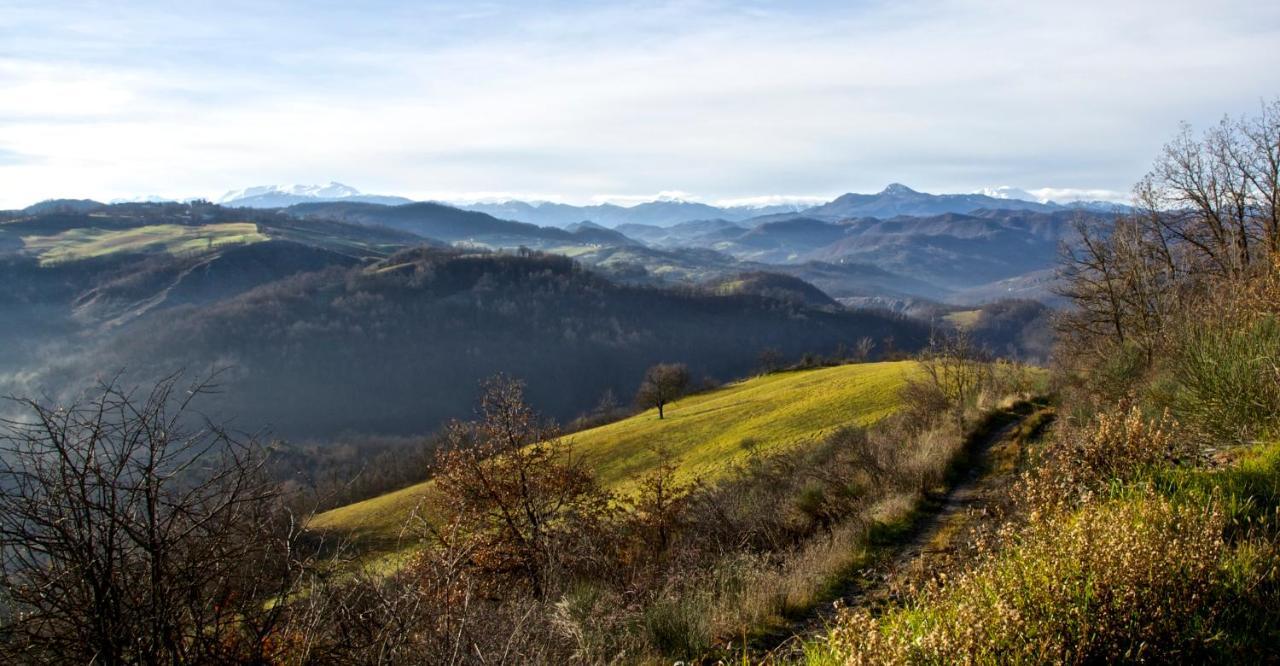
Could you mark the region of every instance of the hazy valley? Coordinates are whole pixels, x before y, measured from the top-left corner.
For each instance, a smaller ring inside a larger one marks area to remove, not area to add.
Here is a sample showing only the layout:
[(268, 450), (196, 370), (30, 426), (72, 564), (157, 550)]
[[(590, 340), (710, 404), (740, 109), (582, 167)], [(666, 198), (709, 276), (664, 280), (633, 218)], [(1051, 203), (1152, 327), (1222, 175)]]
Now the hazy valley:
[[(512, 221), (434, 203), (379, 204), (360, 201), (322, 201), (269, 210), (200, 203), (135, 203), (104, 205), (81, 201), (43, 204), (2, 214), (3, 302), (10, 315), (4, 364), (9, 389), (55, 393), (117, 368), (157, 376), (180, 369), (223, 372), (239, 401), (228, 407), (251, 429), (268, 427), (279, 434), (330, 438), (342, 432), (421, 434), (468, 412), (471, 396), (457, 389), (503, 370), (526, 379), (538, 407), (564, 420), (591, 409), (604, 391), (626, 394), (645, 367), (662, 359), (688, 363), (699, 378), (722, 382), (753, 371), (763, 350), (773, 350), (788, 362), (850, 349), (863, 337), (874, 341), (876, 356), (916, 352), (933, 328), (953, 326), (950, 313), (991, 310), (974, 332), (984, 343), (1024, 359), (1045, 357), (1047, 308), (1032, 302), (989, 310), (1001, 297), (1054, 302), (1043, 280), (1074, 223), (1105, 224), (1106, 215), (1082, 210), (1043, 212), (988, 210), (934, 215), (841, 219), (813, 210), (741, 221), (660, 219), (665, 225), (625, 223), (611, 229), (586, 219), (563, 228)], [(927, 214), (952, 205), (947, 197), (912, 194)]]

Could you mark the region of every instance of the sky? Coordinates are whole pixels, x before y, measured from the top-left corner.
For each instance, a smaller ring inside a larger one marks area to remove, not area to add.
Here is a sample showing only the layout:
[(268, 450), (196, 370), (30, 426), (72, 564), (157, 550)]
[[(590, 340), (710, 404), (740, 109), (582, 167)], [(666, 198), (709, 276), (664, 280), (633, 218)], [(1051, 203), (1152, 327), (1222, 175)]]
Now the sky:
[(873, 192), (894, 181), (930, 192), (965, 192), (1007, 185), (1058, 198), (1123, 198), (1183, 121), (1202, 128), (1227, 115), (1249, 114), (1280, 93), (1280, 3), (1273, 0), (1050, 2), (714, 2), (538, 2), (180, 2), (0, 0), (0, 208), (20, 207), (47, 198), (219, 197), (228, 190), (263, 184), (343, 182), (370, 193), (459, 201), (518, 198), (584, 203), (641, 201), (661, 195), (718, 203), (829, 198), (844, 192)]

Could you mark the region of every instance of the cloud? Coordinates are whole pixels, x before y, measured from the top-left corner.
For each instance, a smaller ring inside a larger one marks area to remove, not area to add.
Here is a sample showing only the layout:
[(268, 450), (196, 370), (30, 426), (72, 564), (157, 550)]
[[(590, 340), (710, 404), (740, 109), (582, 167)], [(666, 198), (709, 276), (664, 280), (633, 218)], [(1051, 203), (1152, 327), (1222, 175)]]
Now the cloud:
[(0, 146), (39, 161), (0, 163), (0, 208), (56, 196), (126, 197), (153, 192), (172, 197), (215, 196), (233, 187), (270, 183), (343, 181), (365, 190), (414, 196), (420, 193), (528, 192), (577, 201), (633, 198), (678, 188), (712, 200), (876, 190), (892, 180), (930, 191), (973, 191), (991, 182), (1055, 183), (1053, 190), (1127, 190), (1182, 119), (1205, 125), (1224, 112), (1246, 112), (1280, 88), (1280, 5), (1263, 1), (1227, 0), (1210, 13), (1193, 3), (920, 2), (892, 3), (705, 2), (622, 3), (378, 2), (356, 6), (244, 3), (194, 4), (179, 14), (158, 3), (129, 1), (107, 5), (19, 2), (1, 14)]
[(10, 150), (0, 147), (0, 166), (11, 165), (24, 165), (39, 163), (39, 158), (34, 156), (24, 154), (16, 151)]
[(1117, 203), (1129, 203), (1131, 198), (1128, 193), (1114, 190), (1096, 188), (1092, 189), (1047, 187), (1024, 189), (1005, 185), (1000, 186), (981, 188), (976, 193), (1003, 199), (1018, 199), (1030, 201), (1066, 203), (1078, 201), (1105, 201)]
[(819, 196), (815, 195), (759, 195), (755, 196), (723, 199), (716, 200), (713, 204), (723, 207), (749, 207), (756, 208), (781, 205), (810, 206), (830, 202), (836, 195)]
[(1075, 201), (1105, 201), (1119, 203), (1131, 203), (1131, 197), (1128, 193), (1114, 190), (1099, 189), (1061, 188), (1048, 187), (1032, 189), (1028, 192), (1042, 202), (1053, 201), (1060, 203), (1067, 203)]

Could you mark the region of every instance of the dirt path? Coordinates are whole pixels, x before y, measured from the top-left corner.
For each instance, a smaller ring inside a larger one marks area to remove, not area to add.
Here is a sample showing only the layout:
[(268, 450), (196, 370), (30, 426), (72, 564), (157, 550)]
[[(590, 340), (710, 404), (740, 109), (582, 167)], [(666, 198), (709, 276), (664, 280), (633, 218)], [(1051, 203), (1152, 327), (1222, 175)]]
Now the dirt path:
[(875, 606), (887, 602), (891, 592), (890, 583), (906, 571), (928, 569), (934, 557), (944, 557), (951, 549), (951, 536), (962, 531), (972, 511), (981, 511), (987, 496), (1006, 476), (994, 469), (992, 451), (1033, 415), (1033, 411), (1013, 414), (1014, 419), (993, 431), (971, 449), (972, 462), (964, 477), (952, 486), (946, 495), (927, 504), (902, 541), (891, 546), (877, 562), (843, 584), (836, 592), (831, 603), (821, 604), (789, 626), (785, 634), (780, 632), (761, 637), (757, 644), (767, 656), (766, 661), (787, 661), (803, 656), (801, 650), (803, 640), (823, 633), (834, 620), (840, 608), (859, 606)]

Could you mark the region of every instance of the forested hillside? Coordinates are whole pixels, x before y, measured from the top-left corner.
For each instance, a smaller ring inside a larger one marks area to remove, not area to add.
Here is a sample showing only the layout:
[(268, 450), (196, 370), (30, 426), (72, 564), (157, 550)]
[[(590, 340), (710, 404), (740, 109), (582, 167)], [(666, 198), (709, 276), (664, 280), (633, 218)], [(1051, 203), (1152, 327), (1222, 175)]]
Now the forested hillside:
[(348, 429), (367, 432), (417, 433), (430, 431), (447, 419), (467, 414), (479, 380), (499, 372), (526, 378), (530, 402), (551, 416), (566, 420), (594, 406), (606, 391), (629, 397), (646, 367), (661, 360), (687, 363), (698, 381), (735, 378), (756, 368), (760, 351), (771, 348), (792, 362), (804, 353), (829, 354), (864, 337), (905, 352), (920, 348), (928, 338), (927, 326), (888, 314), (815, 310), (758, 296), (716, 296), (620, 286), (578, 268), (571, 260), (549, 256), (496, 256), (410, 251), (369, 267), (312, 273), (265, 287), (208, 308), (172, 313), (164, 330), (134, 331), (116, 340), (104, 361), (127, 368), (140, 358), (162, 358), (167, 368), (228, 368), (229, 408), (250, 422), (270, 424), (280, 434), (318, 435)]
[[(219, 261), (160, 266), (158, 270), (186, 272), (181, 284), (165, 287), (164, 327), (147, 326), (148, 319), (105, 332), (93, 357), (74, 355), (48, 369), (47, 378), (67, 382), (112, 368), (145, 369), (152, 377), (183, 369), (199, 373), (223, 371), (218, 380), (227, 390), (223, 408), (249, 427), (269, 427), (280, 436), (330, 437), (343, 431), (410, 434), (430, 432), (448, 419), (468, 414), (473, 390), (483, 378), (501, 371), (527, 379), (530, 402), (559, 419), (569, 419), (592, 408), (606, 391), (630, 397), (645, 367), (659, 361), (687, 362), (699, 382), (732, 379), (756, 369), (760, 352), (770, 349), (786, 362), (851, 349), (863, 337), (875, 342), (877, 355), (919, 349), (929, 338), (926, 324), (887, 313), (809, 307), (803, 303), (749, 294), (719, 296), (693, 290), (677, 291), (619, 285), (584, 270), (568, 259), (545, 255), (488, 255), (424, 249), (405, 251), (371, 265), (346, 268), (341, 258), (320, 263), (328, 267), (287, 277), (289, 264), (275, 260), (276, 278), (241, 294), (227, 280), (217, 280), (225, 298), (211, 300), (199, 282), (211, 278), (220, 262), (241, 258), (238, 275), (245, 279), (249, 248), (228, 253)], [(76, 300), (77, 313), (115, 314), (125, 303), (135, 281), (106, 280)]]

